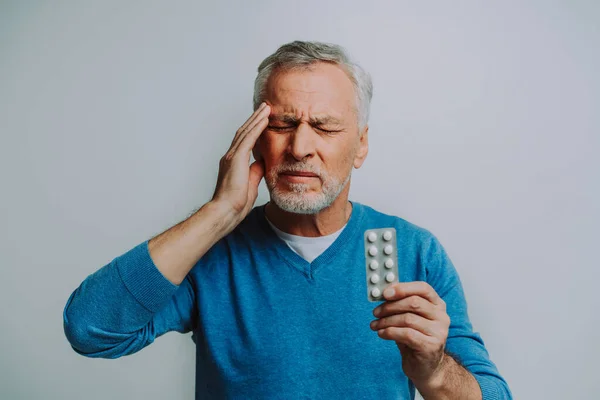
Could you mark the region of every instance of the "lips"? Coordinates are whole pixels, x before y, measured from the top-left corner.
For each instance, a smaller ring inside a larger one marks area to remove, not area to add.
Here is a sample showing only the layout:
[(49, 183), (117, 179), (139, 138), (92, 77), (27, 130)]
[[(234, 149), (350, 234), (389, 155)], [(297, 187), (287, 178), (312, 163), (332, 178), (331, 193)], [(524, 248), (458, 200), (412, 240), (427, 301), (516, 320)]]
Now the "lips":
[(294, 176), (307, 177), (317, 177), (319, 176), (315, 174), (310, 172), (300, 171), (290, 171), (288, 172), (284, 172), (281, 174), (286, 175)]

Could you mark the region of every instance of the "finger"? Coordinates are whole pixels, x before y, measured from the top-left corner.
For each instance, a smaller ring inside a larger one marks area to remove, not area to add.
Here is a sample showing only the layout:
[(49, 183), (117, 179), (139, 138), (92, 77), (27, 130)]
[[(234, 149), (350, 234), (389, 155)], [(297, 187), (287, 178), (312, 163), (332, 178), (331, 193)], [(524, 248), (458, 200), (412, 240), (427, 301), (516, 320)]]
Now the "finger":
[(439, 311), (434, 304), (420, 296), (415, 295), (413, 296), (407, 297), (400, 300), (392, 301), (387, 301), (381, 304), (373, 310), (373, 314), (375, 317), (382, 318), (391, 315), (409, 312), (420, 315), (430, 320), (435, 320)]
[(411, 328), (395, 327), (389, 327), (377, 331), (378, 336), (384, 339), (394, 341), (406, 345), (415, 350), (424, 350), (429, 348), (433, 345), (437, 343), (436, 339)]
[(267, 104), (265, 103), (267, 102), (263, 102), (244, 123), (237, 131), (236, 133), (236, 137), (239, 136), (239, 133), (243, 132), (250, 123), (257, 117)]
[(236, 148), (239, 143), (243, 138), (243, 137), (249, 130), (253, 128), (257, 122), (264, 118), (268, 116), (270, 112), (270, 108), (265, 102), (263, 107), (256, 111), (258, 112), (254, 115), (237, 131), (235, 136), (232, 142), (231, 149)]
[(427, 282), (421, 281), (415, 281), (413, 282), (401, 282), (390, 285), (385, 289), (383, 294), (386, 300), (399, 300), (403, 298), (415, 295), (420, 296), (428, 300), (435, 305), (446, 305), (437, 293)]
[(390, 327), (400, 327), (411, 328), (429, 336), (435, 336), (438, 332), (438, 324), (434, 321), (429, 320), (419, 315), (411, 313), (406, 313), (402, 314), (398, 314), (379, 319), (371, 322), (371, 330), (378, 330)]
[(257, 121), (255, 125), (251, 126), (244, 135), (245, 136), (240, 136), (239, 143), (233, 151), (236, 152), (250, 153), (250, 152), (254, 147), (259, 137), (268, 125), (269, 121), (268, 116), (265, 116), (264, 119)]
[(261, 103), (261, 105), (254, 112), (236, 132), (230, 146), (230, 150), (235, 147), (235, 144), (239, 141), (239, 137), (244, 133), (246, 129), (255, 119), (260, 117), (261, 112), (263, 111), (267, 104), (265, 103)]
[[(259, 128), (258, 134), (254, 139), (254, 143), (260, 134), (267, 127), (268, 123), (268, 113), (256, 120), (255, 124), (250, 126), (246, 128), (246, 131), (240, 133), (240, 134), (232, 143), (229, 150), (227, 152), (224, 157), (228, 161), (233, 159), (238, 150), (239, 146), (250, 132), (257, 133), (253, 131)], [(249, 160), (249, 151), (248, 153), (248, 162)], [(252, 147), (255, 145), (253, 144)]]

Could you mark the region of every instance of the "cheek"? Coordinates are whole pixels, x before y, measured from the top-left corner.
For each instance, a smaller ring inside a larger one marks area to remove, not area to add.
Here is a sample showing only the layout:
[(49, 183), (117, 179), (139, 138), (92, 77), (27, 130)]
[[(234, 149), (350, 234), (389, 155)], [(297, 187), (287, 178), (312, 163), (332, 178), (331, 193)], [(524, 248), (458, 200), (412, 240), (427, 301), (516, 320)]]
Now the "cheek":
[(345, 146), (336, 151), (335, 154), (330, 154), (328, 158), (336, 160), (335, 165), (336, 170), (341, 174), (345, 174), (349, 166), (353, 165), (354, 155), (354, 149), (349, 146)]
[(278, 159), (281, 155), (285, 149), (285, 142), (283, 138), (272, 134), (264, 133), (259, 141), (258, 146), (264, 158), (269, 159)]
[(273, 137), (265, 133), (261, 137), (256, 146), (260, 153), (264, 162), (266, 170), (266, 174), (270, 174), (274, 168), (279, 162), (281, 152), (278, 148), (277, 141), (273, 139)]

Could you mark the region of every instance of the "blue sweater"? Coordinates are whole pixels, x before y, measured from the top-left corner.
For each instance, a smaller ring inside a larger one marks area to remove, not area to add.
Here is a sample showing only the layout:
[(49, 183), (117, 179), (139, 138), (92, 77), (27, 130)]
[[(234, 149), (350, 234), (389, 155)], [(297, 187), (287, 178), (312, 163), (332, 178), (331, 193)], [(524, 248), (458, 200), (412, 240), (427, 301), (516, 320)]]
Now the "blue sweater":
[(147, 240), (129, 250), (86, 278), (68, 299), (63, 316), (65, 333), (75, 352), (90, 357), (115, 358), (137, 352), (168, 331), (191, 332), (196, 346), (196, 399), (212, 398), (275, 399), (389, 398), (414, 399), (416, 389), (403, 372), (400, 352), (394, 342), (380, 338), (369, 326), (374, 317), (371, 311), (382, 302), (372, 303), (367, 300), (363, 232), (368, 229), (394, 227), (397, 231), (400, 282), (427, 281), (446, 302), (451, 322), (446, 348), (474, 375), (481, 387), (484, 399), (512, 399), (508, 386), (489, 357), (479, 333), (473, 332), (460, 279), (446, 252), (432, 233), (401, 218), (384, 214), (354, 201), (353, 210), (347, 225), (332, 245), (310, 264), (287, 246), (269, 226), (264, 214), (264, 205), (256, 207), (233, 231), (214, 245), (198, 262), (179, 286), (173, 284), (162, 275), (150, 258)]

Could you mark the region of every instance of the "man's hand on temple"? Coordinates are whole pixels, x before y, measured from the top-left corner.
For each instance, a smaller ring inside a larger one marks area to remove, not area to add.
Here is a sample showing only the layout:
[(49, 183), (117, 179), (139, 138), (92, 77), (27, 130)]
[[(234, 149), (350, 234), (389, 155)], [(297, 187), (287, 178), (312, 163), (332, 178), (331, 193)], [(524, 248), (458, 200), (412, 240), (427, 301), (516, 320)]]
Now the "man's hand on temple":
[(252, 208), (257, 198), (259, 184), (264, 175), (264, 166), (262, 160), (257, 160), (249, 166), (250, 155), (260, 135), (268, 125), (270, 110), (270, 106), (263, 102), (259, 107), (242, 126), (238, 129), (229, 149), (220, 161), (219, 171), (215, 191), (213, 195), (212, 202), (226, 205), (232, 212), (238, 216), (238, 223), (246, 216)]

